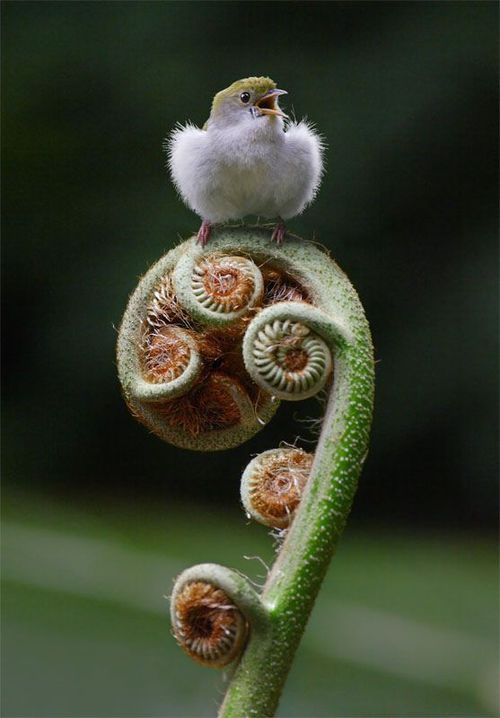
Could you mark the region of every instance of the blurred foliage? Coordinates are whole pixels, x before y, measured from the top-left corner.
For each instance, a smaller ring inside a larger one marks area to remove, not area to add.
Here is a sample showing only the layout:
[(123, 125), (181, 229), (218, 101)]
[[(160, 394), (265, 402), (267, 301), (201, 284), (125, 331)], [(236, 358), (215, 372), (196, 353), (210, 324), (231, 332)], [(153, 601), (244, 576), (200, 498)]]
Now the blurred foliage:
[[(270, 426), (242, 448), (206, 456), (163, 445), (132, 420), (121, 401), (114, 365), (115, 330), (138, 276), (165, 251), (197, 229), (198, 219), (179, 201), (165, 171), (161, 142), (177, 121), (205, 122), (213, 94), (240, 76), (267, 74), (289, 91), (287, 109), (314, 121), (328, 141), (328, 170), (317, 200), (289, 229), (326, 245), (356, 285), (372, 324), (378, 362), (377, 405), (371, 451), (354, 509), (354, 516), (288, 686), (282, 715), (490, 715), (489, 660), (475, 660), (493, 641), (494, 559), (482, 531), (496, 521), (497, 370), (497, 4), (488, 2), (6, 2), (2, 3), (3, 155), (3, 473), (9, 522), (25, 528), (10, 535), (4, 596), (5, 716), (207, 715), (219, 680), (184, 661), (170, 639), (162, 607), (143, 610), (143, 602), (168, 590), (171, 575), (192, 562), (214, 560), (248, 570), (242, 551), (273, 561), (268, 540), (244, 526), (238, 510), (238, 478), (250, 455), (301, 435), (309, 441), (308, 424), (295, 421), (322, 414), (317, 402), (283, 407)], [(94, 543), (93, 553), (69, 540), (72, 534), (117, 545), (115, 554)], [(421, 624), (435, 627), (443, 642), (418, 644)], [(398, 631), (384, 612), (404, 616), (401, 642), (382, 648)], [(134, 574), (153, 551), (160, 557), (149, 570), (155, 581)], [(109, 588), (108, 573), (134, 599), (123, 601)], [(441, 532), (454, 527), (468, 530), (455, 540)], [(143, 501), (154, 501), (162, 518), (153, 518)], [(14, 485), (35, 493), (10, 494)], [(141, 554), (129, 560), (122, 546)], [(352, 629), (366, 624), (367, 636)], [(375, 520), (386, 529), (369, 529)]]
[[(2, 715), (8, 718), (32, 716), (54, 718), (83, 716), (202, 717), (213, 715), (225, 681), (219, 672), (197, 666), (183, 655), (168, 632), (167, 601), (174, 574), (195, 562), (214, 559), (243, 571), (259, 584), (274, 552), (263, 528), (242, 522), (237, 510), (202, 512), (186, 505), (170, 505), (168, 513), (146, 504), (112, 503), (69, 508), (65, 503), (8, 492), (4, 509), (3, 611), (4, 681)], [(348, 529), (311, 619), (286, 688), (279, 714), (286, 717), (377, 716), (405, 717), (496, 716), (496, 653), (495, 543), (439, 533), (414, 534), (376, 529), (369, 532)]]

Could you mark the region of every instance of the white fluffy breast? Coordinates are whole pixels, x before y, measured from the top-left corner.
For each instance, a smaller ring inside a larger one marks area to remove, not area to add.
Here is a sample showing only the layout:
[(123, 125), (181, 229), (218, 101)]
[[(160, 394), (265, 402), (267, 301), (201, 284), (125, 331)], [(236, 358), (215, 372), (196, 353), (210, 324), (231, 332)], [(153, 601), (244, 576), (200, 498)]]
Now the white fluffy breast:
[(219, 129), (211, 126), (205, 131), (191, 125), (175, 129), (168, 141), (169, 165), (173, 181), (186, 204), (204, 219), (213, 222), (221, 222), (255, 215), (272, 218), (279, 216), (286, 219), (300, 213), (313, 199), (319, 186), (323, 169), (323, 149), (321, 139), (306, 121), (290, 124), (284, 133), (281, 121), (262, 117), (243, 127)]

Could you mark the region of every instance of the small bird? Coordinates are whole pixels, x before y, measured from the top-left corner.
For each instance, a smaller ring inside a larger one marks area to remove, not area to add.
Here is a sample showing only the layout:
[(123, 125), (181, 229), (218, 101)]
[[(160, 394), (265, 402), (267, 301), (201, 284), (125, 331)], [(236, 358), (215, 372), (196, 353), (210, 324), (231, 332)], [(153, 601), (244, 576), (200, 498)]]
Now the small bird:
[(278, 220), (271, 238), (281, 245), (286, 233), (284, 221), (301, 213), (316, 195), (323, 171), (323, 144), (321, 138), (307, 121), (291, 122), (279, 107), (278, 98), (288, 92), (277, 88), (276, 83), (268, 77), (250, 77), (235, 82), (214, 96), (209, 118), (202, 129), (190, 123), (176, 128), (167, 140), (168, 162), (173, 182), (185, 203), (203, 219), (196, 239), (203, 247), (209, 241), (212, 225), (253, 215)]

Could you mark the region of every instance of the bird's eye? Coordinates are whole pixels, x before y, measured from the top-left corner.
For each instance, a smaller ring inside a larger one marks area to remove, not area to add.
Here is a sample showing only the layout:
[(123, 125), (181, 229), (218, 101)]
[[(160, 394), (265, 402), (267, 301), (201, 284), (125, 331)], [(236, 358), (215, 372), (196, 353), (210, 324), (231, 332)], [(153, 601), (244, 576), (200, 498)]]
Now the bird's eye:
[(240, 100), (245, 104), (249, 102), (250, 98), (250, 93), (248, 92), (244, 92), (240, 94)]

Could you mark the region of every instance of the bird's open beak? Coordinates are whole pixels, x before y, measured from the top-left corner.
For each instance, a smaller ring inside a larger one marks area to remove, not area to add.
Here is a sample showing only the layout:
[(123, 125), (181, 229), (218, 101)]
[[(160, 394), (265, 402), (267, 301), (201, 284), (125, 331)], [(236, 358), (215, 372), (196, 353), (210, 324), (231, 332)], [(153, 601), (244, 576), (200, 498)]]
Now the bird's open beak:
[(282, 117), (288, 117), (277, 105), (277, 98), (281, 95), (288, 94), (287, 91), (279, 89), (274, 89), (269, 91), (254, 103), (254, 105), (259, 111), (262, 114), (277, 116)]

